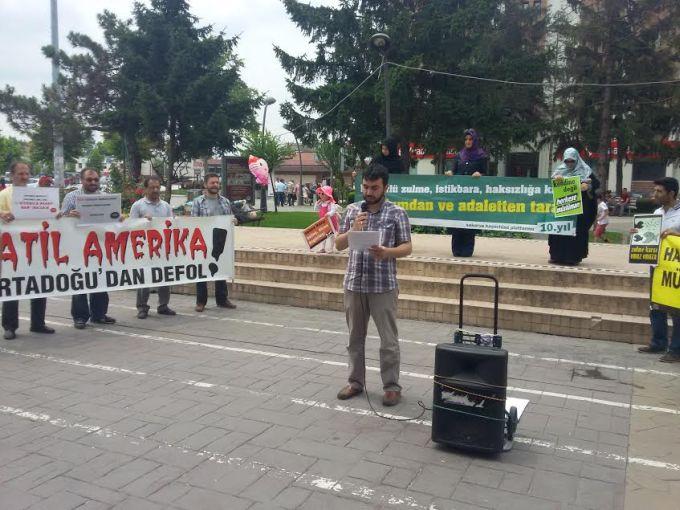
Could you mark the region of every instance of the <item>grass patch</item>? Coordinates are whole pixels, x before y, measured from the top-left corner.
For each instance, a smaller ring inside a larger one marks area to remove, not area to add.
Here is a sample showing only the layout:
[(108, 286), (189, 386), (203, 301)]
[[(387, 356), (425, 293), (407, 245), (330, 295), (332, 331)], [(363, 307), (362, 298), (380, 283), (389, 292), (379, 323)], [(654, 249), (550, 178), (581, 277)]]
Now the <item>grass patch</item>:
[(259, 226), (263, 227), (280, 228), (303, 229), (307, 227), (319, 219), (318, 213), (305, 211), (293, 212), (279, 212), (269, 211), (264, 214), (264, 217)]
[[(612, 232), (607, 231), (604, 236), (607, 241), (612, 244), (628, 244), (628, 238), (627, 234), (624, 235), (623, 233), (619, 232), (612, 231)], [(602, 241), (595, 240), (592, 230), (589, 234), (589, 241), (596, 243), (601, 243)]]

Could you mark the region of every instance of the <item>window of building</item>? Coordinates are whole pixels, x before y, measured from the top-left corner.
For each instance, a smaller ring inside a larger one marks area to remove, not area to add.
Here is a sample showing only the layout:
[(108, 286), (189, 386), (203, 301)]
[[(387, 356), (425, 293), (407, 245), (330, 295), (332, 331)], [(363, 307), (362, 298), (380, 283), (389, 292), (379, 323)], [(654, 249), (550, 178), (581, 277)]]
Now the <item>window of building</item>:
[(632, 180), (637, 181), (651, 181), (665, 177), (666, 173), (665, 165), (662, 161), (633, 162), (633, 173)]

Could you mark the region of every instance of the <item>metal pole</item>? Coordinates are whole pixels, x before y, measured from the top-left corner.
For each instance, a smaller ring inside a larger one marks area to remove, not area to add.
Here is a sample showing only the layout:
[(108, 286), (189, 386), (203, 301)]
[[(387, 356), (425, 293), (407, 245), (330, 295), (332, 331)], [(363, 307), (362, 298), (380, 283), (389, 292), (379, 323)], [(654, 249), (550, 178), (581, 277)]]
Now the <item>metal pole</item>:
[[(344, 146), (340, 148), (340, 163), (339, 178), (342, 182), (343, 183), (342, 187), (343, 191), (345, 189), (344, 180), (345, 158), (345, 155)], [(343, 199), (345, 198), (343, 195)]]
[(227, 196), (228, 180), (227, 158), (223, 155), (221, 158), (221, 167), (222, 195), (225, 197), (230, 198)]
[(261, 132), (264, 137), (265, 129), (266, 118), (267, 112), (268, 104), (265, 104), (264, 107), (263, 117), (262, 128)]
[(388, 71), (388, 63), (385, 57), (383, 64), (384, 79), (385, 101), (385, 120), (386, 138), (389, 138), (391, 134), (391, 123), (390, 100), (390, 93)]
[(299, 165), (300, 169), (299, 174), (299, 182), (298, 201), (298, 205), (303, 205), (303, 196), (302, 189), (303, 185), (302, 181), (303, 177), (303, 166), (300, 147), (299, 142), (297, 136), (293, 133), (295, 140), (297, 148), (299, 159)]
[[(261, 185), (260, 196), (260, 210), (263, 212), (267, 212), (268, 208), (267, 203), (267, 185)], [(268, 104), (265, 103), (264, 108), (262, 127), (261, 134), (264, 138), (265, 131), (266, 115)], [(274, 199), (275, 211), (276, 209), (276, 194), (274, 189)], [(273, 170), (274, 169), (270, 169), (270, 177), (273, 187), (273, 179), (271, 175)]]
[[(60, 111), (60, 103), (61, 99), (58, 81), (59, 77), (59, 70), (58, 55), (59, 51), (58, 28), (58, 17), (57, 0), (51, 0), (51, 40), (54, 51), (54, 55), (52, 59), (52, 79), (55, 96), (56, 106), (57, 113)], [(61, 115), (57, 115), (53, 127), (54, 144), (53, 149), (53, 170), (54, 182), (57, 187), (63, 187), (64, 161), (63, 133), (57, 123), (61, 119)]]

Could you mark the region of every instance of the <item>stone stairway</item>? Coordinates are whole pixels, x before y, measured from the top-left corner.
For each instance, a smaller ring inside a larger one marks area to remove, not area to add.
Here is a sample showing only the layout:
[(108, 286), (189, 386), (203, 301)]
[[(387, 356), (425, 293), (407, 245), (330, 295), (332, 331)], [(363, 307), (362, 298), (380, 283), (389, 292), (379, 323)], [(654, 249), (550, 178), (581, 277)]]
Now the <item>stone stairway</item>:
[[(459, 278), (466, 273), (494, 274), (500, 281), (499, 328), (504, 329), (634, 343), (646, 343), (649, 336), (648, 305), (648, 278), (644, 273), (610, 269), (565, 268), (545, 265), (473, 260), (457, 260), (417, 256), (399, 260), (398, 267), (400, 289), (399, 316), (403, 318), (458, 323)], [(303, 250), (278, 248), (272, 249), (242, 248), (236, 250), (236, 277), (230, 295), (236, 299), (321, 309), (342, 310), (342, 281), (347, 261), (345, 254), (314, 254)], [(465, 305), (465, 324), (488, 330), (493, 324), (493, 289), (491, 281), (472, 279), (466, 282)], [(186, 286), (183, 291), (193, 293), (193, 286)]]

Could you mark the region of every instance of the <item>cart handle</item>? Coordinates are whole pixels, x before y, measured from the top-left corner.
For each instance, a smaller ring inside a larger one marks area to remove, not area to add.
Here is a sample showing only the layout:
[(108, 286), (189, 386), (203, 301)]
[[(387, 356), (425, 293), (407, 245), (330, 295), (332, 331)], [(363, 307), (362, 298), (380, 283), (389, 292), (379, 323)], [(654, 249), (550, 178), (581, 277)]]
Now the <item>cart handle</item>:
[(459, 301), (459, 329), (463, 329), (463, 318), (464, 296), (464, 281), (469, 278), (475, 278), (488, 279), (494, 281), (494, 334), (498, 334), (498, 317), (499, 295), (499, 283), (497, 278), (493, 275), (473, 273), (463, 275), (460, 280)]

